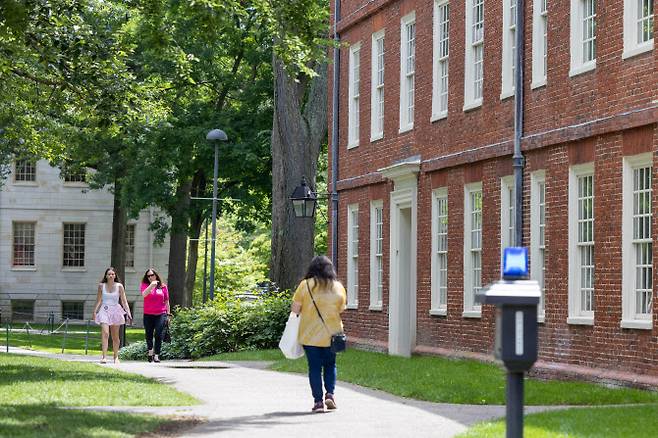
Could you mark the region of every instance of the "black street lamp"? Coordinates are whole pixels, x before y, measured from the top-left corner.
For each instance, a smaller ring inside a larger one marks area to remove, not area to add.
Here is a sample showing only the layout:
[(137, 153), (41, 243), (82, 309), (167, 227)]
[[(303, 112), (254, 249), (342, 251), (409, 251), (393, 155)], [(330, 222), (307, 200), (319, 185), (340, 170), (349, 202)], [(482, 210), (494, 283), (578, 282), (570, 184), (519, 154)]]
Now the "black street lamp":
[(306, 218), (310, 218), (314, 217), (318, 197), (316, 192), (312, 191), (308, 185), (305, 177), (302, 177), (301, 184), (295, 188), (289, 199), (292, 200), (295, 217)]
[(217, 191), (218, 169), (218, 141), (227, 141), (228, 139), (226, 133), (220, 129), (214, 129), (207, 133), (206, 139), (210, 142), (214, 144), (214, 167), (213, 186), (212, 209), (212, 215), (211, 258), (210, 281), (210, 288), (209, 292), (210, 300), (213, 300), (214, 296), (215, 253), (216, 235), (216, 224), (217, 202)]

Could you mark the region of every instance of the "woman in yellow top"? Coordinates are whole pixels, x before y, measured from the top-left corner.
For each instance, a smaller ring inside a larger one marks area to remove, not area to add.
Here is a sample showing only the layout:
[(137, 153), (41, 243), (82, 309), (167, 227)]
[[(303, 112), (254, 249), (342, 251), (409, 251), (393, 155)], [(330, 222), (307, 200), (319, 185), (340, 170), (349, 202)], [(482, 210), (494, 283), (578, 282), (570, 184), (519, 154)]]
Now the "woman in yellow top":
[[(326, 256), (316, 256), (311, 262), (304, 279), (297, 288), (293, 298), (291, 311), (301, 316), (298, 338), (299, 343), (303, 345), (308, 363), (309, 380), (314, 400), (312, 412), (324, 412), (324, 404), (329, 409), (336, 409), (334, 394), (337, 373), (336, 364), (336, 353), (332, 352), (330, 348), (331, 335), (344, 330), (340, 314), (346, 307), (346, 293), (344, 287), (337, 279), (336, 273), (332, 263)], [(323, 404), (323, 379), (325, 392)], [(322, 320), (317, 312), (321, 312)]]

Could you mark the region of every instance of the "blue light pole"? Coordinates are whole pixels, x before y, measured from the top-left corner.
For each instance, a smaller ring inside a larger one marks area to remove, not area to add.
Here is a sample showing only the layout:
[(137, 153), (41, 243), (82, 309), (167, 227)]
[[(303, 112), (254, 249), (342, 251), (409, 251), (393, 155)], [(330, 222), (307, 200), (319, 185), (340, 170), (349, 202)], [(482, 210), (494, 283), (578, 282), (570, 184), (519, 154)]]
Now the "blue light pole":
[(210, 281), (210, 288), (209, 292), (210, 300), (212, 301), (214, 297), (215, 253), (216, 239), (216, 224), (217, 202), (217, 191), (218, 169), (218, 141), (227, 141), (228, 139), (226, 133), (220, 129), (214, 129), (207, 133), (206, 139), (210, 142), (214, 144), (214, 167), (213, 186), (212, 209), (212, 213), (211, 258)]

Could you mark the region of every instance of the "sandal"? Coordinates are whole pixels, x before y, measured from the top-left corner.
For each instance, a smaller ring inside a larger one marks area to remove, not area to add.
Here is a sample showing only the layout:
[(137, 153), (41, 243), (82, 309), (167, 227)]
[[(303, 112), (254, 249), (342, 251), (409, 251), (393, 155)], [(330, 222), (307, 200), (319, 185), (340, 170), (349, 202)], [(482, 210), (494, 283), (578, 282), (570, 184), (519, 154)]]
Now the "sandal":
[(154, 355), (153, 358), (153, 362), (158, 363), (160, 363), (160, 359), (159, 359), (158, 355)]
[(106, 358), (105, 359), (104, 357), (100, 359), (100, 363), (102, 364), (106, 364), (107, 363)]
[(148, 362), (150, 363), (152, 362), (154, 358), (153, 355), (149, 354), (148, 353), (147, 358)]

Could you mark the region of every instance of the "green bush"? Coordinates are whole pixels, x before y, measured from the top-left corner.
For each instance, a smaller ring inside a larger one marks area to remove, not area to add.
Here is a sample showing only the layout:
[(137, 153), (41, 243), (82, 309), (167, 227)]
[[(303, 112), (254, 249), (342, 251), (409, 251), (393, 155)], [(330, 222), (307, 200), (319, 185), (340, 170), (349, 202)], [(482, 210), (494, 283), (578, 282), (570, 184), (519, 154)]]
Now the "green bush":
[[(197, 358), (227, 352), (262, 349), (276, 348), (284, 328), (290, 309), (291, 297), (288, 292), (278, 292), (260, 298), (254, 301), (220, 297), (202, 306), (186, 309), (179, 309), (170, 324), (171, 342), (163, 345), (162, 355), (163, 359), (184, 358)], [(145, 342), (132, 344), (121, 350), (121, 357), (127, 359), (140, 359), (146, 356)]]

